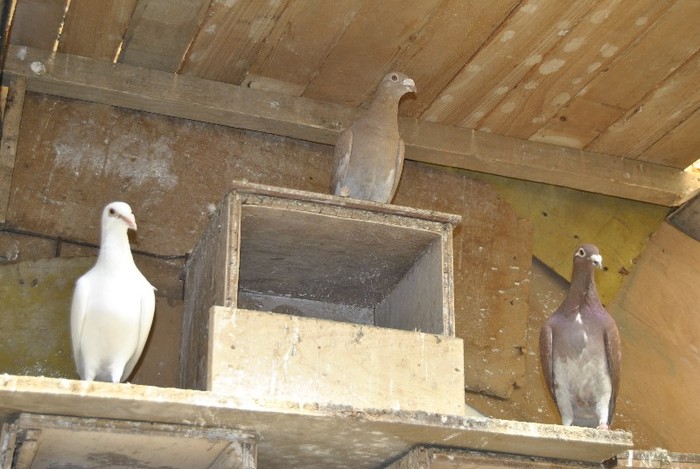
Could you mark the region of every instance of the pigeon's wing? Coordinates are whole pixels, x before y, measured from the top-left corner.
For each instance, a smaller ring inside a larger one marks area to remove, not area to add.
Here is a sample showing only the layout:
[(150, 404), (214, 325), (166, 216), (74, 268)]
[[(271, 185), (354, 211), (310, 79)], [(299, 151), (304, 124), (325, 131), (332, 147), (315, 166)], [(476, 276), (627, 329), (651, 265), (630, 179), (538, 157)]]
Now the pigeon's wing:
[(611, 424), (615, 406), (616, 399), (619, 387), (620, 377), (621, 347), (619, 332), (612, 318), (606, 328), (604, 336), (605, 344), (606, 358), (611, 379), (611, 386), (612, 390), (609, 404), (608, 425)]
[(349, 164), (352, 149), (353, 137), (353, 131), (349, 128), (340, 133), (336, 141), (334, 153), (334, 171), (330, 187), (331, 194), (339, 195), (341, 192), (342, 186), (345, 180)]
[(71, 308), (71, 334), (73, 353), (74, 358), (78, 372), (82, 375), (80, 363), (80, 345), (84, 322), (86, 316), (88, 300), (90, 291), (89, 284), (89, 279), (84, 276), (77, 280), (73, 296)]
[(552, 352), (552, 330), (550, 325), (546, 321), (545, 323), (540, 330), (540, 352), (541, 364), (545, 380), (550, 393), (556, 404), (556, 396), (554, 386), (553, 361)]
[(125, 366), (121, 379), (122, 382), (127, 379), (136, 365), (142, 353), (148, 338), (154, 316), (155, 304), (155, 297), (154, 292), (155, 288), (148, 283), (144, 278), (145, 285), (142, 290), (141, 307), (140, 315), (139, 332), (137, 347), (134, 353)]
[(392, 188), (387, 203), (391, 202), (395, 194), (399, 184), (403, 168), (404, 156), (405, 147), (403, 139), (399, 138), (396, 157), (395, 166), (393, 187)]

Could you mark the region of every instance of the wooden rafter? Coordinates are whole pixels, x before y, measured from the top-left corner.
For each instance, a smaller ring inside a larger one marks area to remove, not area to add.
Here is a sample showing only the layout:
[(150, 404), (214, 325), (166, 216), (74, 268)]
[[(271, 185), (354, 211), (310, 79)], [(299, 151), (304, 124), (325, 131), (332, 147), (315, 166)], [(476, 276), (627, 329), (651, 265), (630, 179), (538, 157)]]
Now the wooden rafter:
[[(53, 54), (29, 47), (11, 46), (8, 51), (5, 71), (8, 75), (26, 77), (28, 90), (239, 128), (263, 132), (325, 144), (333, 144), (339, 131), (351, 123), (358, 111), (350, 107), (136, 67), (63, 54)], [(660, 165), (558, 146), (421, 121), (410, 118), (401, 118), (400, 123), (406, 146), (406, 158), (412, 160), (561, 186), (667, 206), (679, 206), (700, 191), (700, 177), (696, 174)]]

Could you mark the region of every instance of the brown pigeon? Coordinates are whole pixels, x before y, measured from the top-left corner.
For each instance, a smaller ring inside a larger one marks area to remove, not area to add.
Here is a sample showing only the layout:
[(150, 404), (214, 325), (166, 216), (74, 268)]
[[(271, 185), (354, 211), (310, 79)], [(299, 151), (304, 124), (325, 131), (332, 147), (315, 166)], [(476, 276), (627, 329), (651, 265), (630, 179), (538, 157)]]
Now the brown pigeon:
[(620, 338), (616, 323), (600, 303), (594, 280), (594, 267), (602, 268), (602, 258), (597, 247), (591, 244), (584, 244), (577, 248), (574, 255), (572, 280), (567, 295), (562, 303), (545, 322), (540, 333), (540, 350), (543, 372), (549, 390), (561, 414), (562, 424), (608, 429), (612, 421), (619, 386), (621, 353)]
[(335, 147), (334, 171), (330, 187), (331, 194), (386, 203), (391, 201), (396, 191), (403, 167), (404, 153), (404, 144), (399, 134), (398, 121), (398, 106), (400, 98), (407, 93), (416, 92), (416, 86), (412, 79), (399, 72), (393, 72), (386, 75), (381, 81), (369, 107), (360, 118), (338, 136)]

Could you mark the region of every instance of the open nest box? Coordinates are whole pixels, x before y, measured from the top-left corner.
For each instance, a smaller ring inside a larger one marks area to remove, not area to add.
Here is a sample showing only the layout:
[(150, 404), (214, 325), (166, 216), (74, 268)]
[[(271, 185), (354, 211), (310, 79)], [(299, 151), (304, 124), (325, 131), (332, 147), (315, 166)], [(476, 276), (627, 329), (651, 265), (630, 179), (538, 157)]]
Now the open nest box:
[(355, 409), (410, 410), (459, 415), (464, 413), (464, 390), (463, 343), (454, 333), (452, 230), (460, 221), (460, 216), (319, 194), (250, 184), (239, 184), (223, 199), (186, 265), (185, 308), (181, 357), (181, 387), (224, 393), (272, 407), (332, 405)]

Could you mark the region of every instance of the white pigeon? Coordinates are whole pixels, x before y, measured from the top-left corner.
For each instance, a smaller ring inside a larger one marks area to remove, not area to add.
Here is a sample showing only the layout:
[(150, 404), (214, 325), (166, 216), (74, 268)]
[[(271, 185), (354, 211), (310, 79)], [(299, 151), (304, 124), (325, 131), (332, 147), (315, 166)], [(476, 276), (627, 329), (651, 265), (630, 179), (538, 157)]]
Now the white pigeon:
[(155, 289), (135, 266), (127, 234), (129, 228), (135, 230), (137, 226), (130, 206), (123, 202), (112, 202), (104, 208), (101, 220), (101, 245), (96, 263), (90, 270), (77, 280), (71, 308), (71, 329), (74, 358), (80, 378), (87, 381), (97, 380), (118, 383), (128, 378), (142, 353), (152, 325), (155, 307)]

